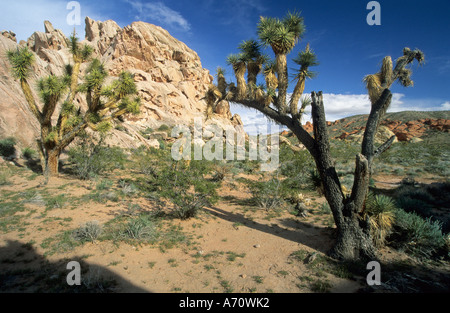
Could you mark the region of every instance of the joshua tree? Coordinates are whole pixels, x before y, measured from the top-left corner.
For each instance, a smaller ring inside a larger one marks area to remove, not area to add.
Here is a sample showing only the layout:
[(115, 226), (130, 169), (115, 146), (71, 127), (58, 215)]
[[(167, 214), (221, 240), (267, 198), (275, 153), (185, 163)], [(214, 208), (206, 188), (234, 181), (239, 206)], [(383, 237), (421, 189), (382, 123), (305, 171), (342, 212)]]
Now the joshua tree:
[[(309, 46), (293, 60), (301, 67), (294, 79), (296, 83), (291, 99), (287, 102), (288, 76), (286, 62), (286, 56), (294, 47), (304, 31), (303, 18), (297, 13), (289, 13), (283, 20), (261, 17), (258, 27), (258, 34), (263, 45), (271, 46), (277, 61), (265, 64), (264, 73), (267, 90), (261, 97), (256, 98), (249, 94), (247, 86), (242, 83), (246, 67), (234, 67), (239, 91), (234, 93), (234, 84), (229, 84), (225, 96), (222, 92), (213, 92), (218, 89), (214, 86), (208, 91), (212, 105), (223, 98), (257, 110), (278, 123), (287, 126), (312, 155), (323, 186), (324, 195), (332, 211), (337, 230), (336, 241), (329, 255), (337, 259), (355, 260), (360, 259), (377, 259), (377, 252), (370, 234), (370, 225), (364, 217), (365, 202), (367, 197), (373, 159), (391, 146), (395, 136), (377, 148), (374, 145), (374, 137), (385, 112), (390, 104), (392, 95), (389, 89), (393, 82), (397, 80), (404, 86), (412, 86), (411, 71), (406, 67), (416, 59), (420, 65), (425, 60), (422, 51), (405, 48), (402, 56), (397, 59), (395, 68), (390, 57), (384, 58), (380, 73), (364, 77), (372, 105), (364, 135), (361, 152), (357, 154), (353, 187), (350, 193), (345, 193), (339, 180), (331, 154), (323, 101), (322, 92), (312, 92), (310, 99), (303, 101), (299, 110), (298, 103), (304, 91), (306, 78), (315, 76), (309, 68), (318, 64), (316, 56)], [(301, 123), (302, 115), (307, 105), (312, 106), (313, 132), (312, 136), (304, 129)], [(228, 62), (235, 65), (239, 62)]]
[[(43, 105), (38, 105), (28, 81), (35, 55), (26, 47), (15, 50), (9, 51), (7, 55), (11, 65), (13, 74), (19, 81), (29, 107), (31, 111), (40, 124), (40, 137), (37, 141), (41, 159), (42, 168), (47, 182), (49, 177), (58, 175), (58, 165), (60, 154), (87, 126), (96, 131), (105, 131), (111, 128), (110, 122), (126, 113), (138, 114), (140, 105), (140, 98), (130, 99), (137, 91), (132, 75), (127, 72), (122, 72), (117, 80), (105, 87), (105, 81), (108, 75), (105, 68), (98, 59), (93, 59), (89, 65), (83, 78), (83, 82), (80, 86), (78, 82), (81, 70), (81, 64), (91, 59), (92, 48), (87, 45), (81, 46), (74, 34), (70, 39), (70, 48), (73, 58), (74, 64), (65, 66), (65, 74), (61, 77), (53, 75), (39, 79), (37, 83), (37, 89)], [(78, 93), (85, 93), (88, 107), (85, 112), (73, 102)], [(58, 119), (55, 126), (52, 120), (56, 111)], [(56, 110), (59, 104), (60, 109)], [(62, 99), (66, 93), (66, 98)]]

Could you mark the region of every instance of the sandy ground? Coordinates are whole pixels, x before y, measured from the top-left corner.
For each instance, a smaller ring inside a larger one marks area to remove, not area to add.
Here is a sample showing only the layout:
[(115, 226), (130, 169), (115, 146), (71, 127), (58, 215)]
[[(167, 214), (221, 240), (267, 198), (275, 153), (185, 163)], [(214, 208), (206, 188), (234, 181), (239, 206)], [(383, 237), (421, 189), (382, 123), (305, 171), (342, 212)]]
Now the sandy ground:
[[(329, 285), (328, 292), (354, 292), (365, 286), (365, 277), (340, 278), (326, 272), (319, 275), (302, 262), (292, 257), (293, 253), (300, 250), (324, 254), (333, 244), (333, 229), (323, 221), (324, 215), (316, 214), (313, 208), (325, 200), (314, 193), (305, 195), (313, 200), (312, 211), (306, 218), (298, 217), (285, 211), (278, 216), (267, 218), (267, 213), (260, 210), (245, 210), (243, 203), (250, 195), (244, 190), (228, 184), (227, 178), (220, 192), (222, 200), (197, 218), (185, 221), (173, 220), (172, 224), (180, 227), (191, 239), (189, 244), (180, 244), (176, 247), (162, 250), (156, 245), (136, 245), (123, 242), (115, 244), (111, 241), (88, 242), (68, 252), (46, 255), (48, 250), (40, 245), (47, 239), (66, 230), (75, 229), (85, 222), (96, 220), (102, 225), (124, 211), (125, 202), (111, 202), (100, 204), (93, 201), (73, 208), (68, 202), (64, 207), (46, 211), (45, 206), (26, 203), (26, 211), (15, 213), (25, 215), (24, 225), (16, 230), (0, 234), (0, 268), (2, 273), (27, 272), (23, 282), (7, 282), (13, 287), (13, 291), (35, 291), (34, 286), (41, 278), (51, 285), (65, 285), (66, 274), (70, 272), (65, 267), (69, 260), (81, 260), (83, 282), (90, 286), (96, 285), (109, 291), (123, 292), (188, 293), (237, 292), (241, 293), (254, 292), (297, 293), (312, 292), (311, 281), (326, 281)], [(90, 192), (91, 184), (62, 175), (44, 187), (52, 194), (68, 194), (77, 198)], [(1, 191), (41, 190), (41, 176), (29, 181), (27, 175), (16, 175), (11, 178), (12, 184), (0, 187)], [(144, 199), (134, 199), (142, 207), (151, 209), (151, 202)], [(393, 251), (383, 252), (383, 257), (390, 258), (394, 257)], [(117, 283), (111, 288), (106, 283), (111, 278)]]

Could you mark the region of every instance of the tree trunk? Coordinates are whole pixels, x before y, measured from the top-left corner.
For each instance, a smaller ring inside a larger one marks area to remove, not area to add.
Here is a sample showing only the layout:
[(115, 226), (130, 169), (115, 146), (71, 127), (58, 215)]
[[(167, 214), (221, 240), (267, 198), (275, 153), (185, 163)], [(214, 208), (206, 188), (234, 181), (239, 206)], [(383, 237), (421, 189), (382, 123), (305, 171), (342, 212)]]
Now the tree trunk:
[(348, 217), (344, 216), (340, 223), (340, 225), (337, 229), (337, 236), (336, 241), (329, 254), (332, 258), (351, 261), (358, 260), (362, 260), (366, 261), (377, 260), (377, 253), (369, 232), (370, 229), (367, 222), (361, 220), (354, 214)]
[(45, 180), (44, 181), (45, 186), (48, 183), (49, 179), (53, 177), (57, 177), (59, 174), (59, 162), (60, 154), (59, 150), (55, 149), (51, 150), (45, 150), (44, 153), (44, 161), (42, 164), (42, 157), (41, 160), (42, 168)]
[(331, 157), (322, 94), (318, 94), (312, 93), (312, 114), (316, 147), (312, 154), (314, 158), (322, 181), (325, 197), (331, 209), (337, 229), (336, 241), (332, 249), (329, 254), (334, 258), (342, 260), (376, 260), (376, 251), (370, 233), (369, 224), (360, 219), (361, 214), (365, 201), (369, 184), (369, 167), (367, 159), (361, 154), (357, 155), (356, 159), (355, 180), (351, 196), (347, 197), (343, 194), (340, 182)]
[(53, 177), (58, 176), (59, 172), (58, 166), (59, 164), (59, 158), (60, 156), (59, 152), (55, 151), (49, 151), (48, 156), (47, 162), (48, 172), (49, 177)]

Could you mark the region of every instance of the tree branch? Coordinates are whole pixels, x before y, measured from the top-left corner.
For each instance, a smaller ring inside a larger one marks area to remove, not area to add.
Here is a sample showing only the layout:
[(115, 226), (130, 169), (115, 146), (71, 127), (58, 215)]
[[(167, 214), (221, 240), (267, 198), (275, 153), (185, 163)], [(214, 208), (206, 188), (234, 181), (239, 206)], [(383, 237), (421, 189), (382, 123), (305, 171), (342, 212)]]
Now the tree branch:
[(360, 213), (356, 211), (363, 207), (366, 197), (369, 184), (370, 172), (369, 166), (369, 162), (365, 156), (359, 153), (356, 157), (356, 162), (354, 178), (354, 182), (351, 195), (350, 197), (352, 205), (347, 207), (355, 213)]
[(342, 191), (341, 185), (330, 154), (329, 139), (327, 129), (325, 113), (324, 109), (322, 92), (316, 93), (312, 91), (311, 98), (312, 114), (314, 131), (315, 145), (315, 149), (311, 153), (315, 160), (317, 169), (318, 169), (324, 189), (325, 196), (332, 210), (335, 222), (338, 227), (343, 220), (342, 217), (342, 212), (337, 208), (341, 208), (345, 197)]
[(257, 110), (272, 119), (278, 123), (283, 125), (289, 128), (296, 135), (299, 140), (306, 148), (306, 149), (312, 153), (315, 153), (315, 141), (307, 131), (301, 125), (299, 120), (291, 118), (288, 115), (282, 114), (275, 110), (257, 101), (245, 100), (234, 100), (232, 101), (243, 105), (249, 108), (252, 108)]
[(23, 90), (26, 99), (30, 109), (35, 117), (36, 117), (39, 123), (42, 124), (43, 117), (42, 113), (37, 106), (34, 98), (32, 94), (31, 88), (28, 83), (26, 79), (21, 79), (20, 81), (22, 90)]
[(362, 143), (362, 153), (368, 161), (370, 166), (372, 162), (374, 151), (374, 140), (381, 120), (384, 114), (392, 99), (392, 95), (389, 89), (385, 89), (380, 97), (375, 104), (373, 104), (367, 121)]
[(394, 141), (396, 137), (395, 135), (390, 138), (384, 143), (380, 146), (374, 152), (373, 157), (377, 157), (390, 148), (390, 147)]

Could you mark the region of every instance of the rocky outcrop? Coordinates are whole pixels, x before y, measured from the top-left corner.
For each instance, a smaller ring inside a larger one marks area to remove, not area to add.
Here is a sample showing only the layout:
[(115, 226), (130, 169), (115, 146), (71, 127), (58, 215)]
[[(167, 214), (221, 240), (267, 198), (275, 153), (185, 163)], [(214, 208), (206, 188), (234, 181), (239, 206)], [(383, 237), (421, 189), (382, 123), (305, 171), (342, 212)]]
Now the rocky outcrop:
[[(380, 131), (386, 134), (381, 137), (386, 137), (395, 135), (397, 141), (411, 141), (416, 142), (420, 141), (420, 138), (428, 134), (432, 131), (449, 132), (450, 130), (450, 120), (441, 118), (440, 119), (426, 118), (411, 120), (404, 120), (404, 121), (386, 118), (380, 125)], [(365, 125), (367, 117), (360, 116), (340, 120), (333, 122), (328, 122), (327, 124), (332, 137), (343, 140), (354, 140), (359, 141), (362, 137), (365, 127), (360, 125)]]
[[(390, 129), (385, 126), (379, 126), (377, 134), (375, 136), (375, 143), (380, 145), (384, 143), (388, 140), (393, 136), (396, 136)], [(349, 133), (345, 132), (337, 139), (343, 139), (354, 142), (361, 143), (362, 143), (365, 129), (365, 127), (361, 127), (359, 130), (355, 130)], [(397, 137), (393, 141), (394, 143), (399, 141)]]
[(428, 130), (432, 130), (445, 132), (449, 132), (450, 128), (450, 120), (442, 119), (423, 119), (405, 122), (406, 123), (396, 120), (385, 120), (382, 124), (389, 128), (397, 137), (398, 141), (409, 141), (414, 138), (419, 138), (423, 136)]
[[(114, 129), (111, 139), (112, 143), (127, 147), (138, 146), (144, 139), (139, 132), (150, 127), (154, 129), (164, 124), (171, 126), (178, 124), (193, 124), (194, 118), (203, 116), (206, 106), (204, 96), (213, 79), (208, 70), (203, 68), (199, 57), (196, 52), (180, 41), (174, 38), (165, 30), (160, 27), (142, 22), (136, 22), (123, 28), (119, 27), (117, 23), (111, 20), (102, 22), (95, 21), (87, 17), (85, 21), (86, 36), (82, 44), (87, 44), (93, 47), (95, 56), (101, 60), (112, 77), (118, 76), (121, 71), (126, 70), (134, 74), (135, 80), (142, 103), (140, 116), (125, 116), (122, 128)], [(52, 74), (62, 75), (65, 65), (73, 62), (69, 49), (67, 37), (59, 30), (55, 29), (49, 21), (44, 21), (45, 32), (36, 32), (25, 42), (17, 43), (13, 32), (2, 32), (0, 38), (0, 111), (0, 137), (14, 136), (25, 146), (32, 145), (38, 134), (38, 126), (28, 109), (26, 102), (18, 82), (12, 78), (9, 64), (5, 57), (6, 50), (16, 49), (19, 45), (27, 45), (36, 55), (31, 84), (35, 84), (37, 78)], [(232, 118), (228, 105), (224, 103), (217, 110), (213, 118), (223, 125), (232, 126), (236, 124), (243, 125), (239, 117)], [(82, 96), (76, 99), (82, 108), (86, 107)], [(84, 64), (82, 70), (88, 65)]]

